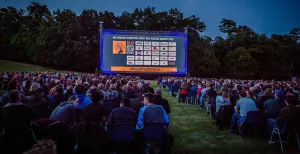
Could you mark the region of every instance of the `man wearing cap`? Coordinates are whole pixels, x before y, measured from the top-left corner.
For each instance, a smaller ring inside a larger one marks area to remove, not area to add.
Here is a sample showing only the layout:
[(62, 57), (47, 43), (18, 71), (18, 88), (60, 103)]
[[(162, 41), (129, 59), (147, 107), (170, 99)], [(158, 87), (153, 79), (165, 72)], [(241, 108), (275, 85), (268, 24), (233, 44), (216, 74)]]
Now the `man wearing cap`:
[(285, 95), (283, 91), (281, 90), (275, 90), (275, 97), (274, 99), (270, 99), (265, 102), (264, 101), (264, 105), (263, 114), (264, 118), (268, 119), (269, 118), (277, 118), (279, 113), (282, 108), (286, 106), (284, 100), (284, 95)]

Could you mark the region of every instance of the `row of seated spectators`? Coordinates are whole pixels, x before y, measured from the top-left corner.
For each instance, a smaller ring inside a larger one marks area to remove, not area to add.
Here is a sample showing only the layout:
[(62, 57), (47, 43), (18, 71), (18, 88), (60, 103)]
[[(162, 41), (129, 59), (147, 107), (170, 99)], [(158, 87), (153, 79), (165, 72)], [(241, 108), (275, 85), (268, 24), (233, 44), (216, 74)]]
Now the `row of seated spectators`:
[[(168, 132), (168, 127), (170, 119), (170, 109), (168, 101), (162, 97), (162, 90), (159, 88), (153, 89), (148, 81), (146, 84), (140, 77), (123, 76), (119, 75), (115, 76), (67, 73), (68, 74), (46, 72), (40, 73), (20, 72), (22, 73), (2, 73), (0, 80), (0, 100), (1, 104), (0, 123), (1, 134), (0, 147), (0, 151), (6, 153), (21, 153), (29, 149), (39, 140), (54, 140), (56, 145), (50, 147), (58, 147), (54, 151), (60, 153), (94, 153), (125, 152), (122, 150), (128, 150), (135, 153), (149, 153), (150, 149), (146, 141), (155, 141), (156, 145), (154, 149), (154, 153), (170, 153), (171, 149), (170, 144), (170, 135)], [(50, 141), (40, 141), (27, 153), (36, 153), (38, 145), (54, 143)], [(123, 146), (123, 148), (112, 148), (117, 145), (122, 147), (123, 143), (130, 143), (131, 146)]]
[[(256, 130), (259, 132), (268, 132), (268, 137), (271, 138), (273, 129), (276, 128), (283, 130), (288, 118), (295, 120), (300, 117), (300, 106), (299, 92), (300, 82), (280, 81), (244, 80), (222, 79), (208, 79), (188, 77), (186, 78), (163, 77), (158, 79), (158, 84), (168, 89), (170, 94), (179, 98), (178, 102), (184, 102), (187, 104), (193, 102), (203, 109), (214, 118), (216, 119), (216, 124), (220, 125), (221, 121), (230, 124), (230, 132), (243, 134), (248, 133), (246, 127), (254, 128), (251, 126), (258, 126)], [(290, 127), (298, 129), (294, 131), (300, 133), (300, 123), (296, 121), (293, 121)], [(299, 148), (300, 148), (298, 137), (297, 137)]]

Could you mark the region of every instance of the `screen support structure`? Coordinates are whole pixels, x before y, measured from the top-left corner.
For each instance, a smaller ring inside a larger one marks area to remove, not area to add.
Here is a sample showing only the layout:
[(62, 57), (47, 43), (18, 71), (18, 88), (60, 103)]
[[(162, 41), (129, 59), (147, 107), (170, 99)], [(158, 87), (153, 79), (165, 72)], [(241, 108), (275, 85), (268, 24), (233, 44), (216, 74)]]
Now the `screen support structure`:
[[(188, 37), (188, 27), (184, 27), (185, 32), (184, 30), (184, 32), (186, 36), (187, 39)], [(186, 66), (186, 75), (187, 77), (189, 73), (188, 72), (188, 68), (187, 70), (188, 66)], [(185, 41), (186, 45), (185, 43), (186, 49), (184, 50), (187, 50), (188, 46), (187, 42), (188, 43), (189, 42)], [(187, 55), (185, 57), (185, 62), (187, 62)], [(187, 51), (185, 51), (186, 53), (187, 54)]]
[[(101, 39), (102, 39), (104, 23), (105, 22), (101, 21), (99, 23), (99, 36), (100, 34), (99, 38), (100, 42), (102, 42)], [(99, 60), (100, 58), (99, 63), (99, 67), (100, 65), (99, 72), (100, 70), (102, 74), (102, 64), (101, 60), (102, 62), (101, 56), (102, 52), (103, 52), (101, 47), (100, 48), (100, 55)], [(99, 45), (101, 46), (101, 44)]]

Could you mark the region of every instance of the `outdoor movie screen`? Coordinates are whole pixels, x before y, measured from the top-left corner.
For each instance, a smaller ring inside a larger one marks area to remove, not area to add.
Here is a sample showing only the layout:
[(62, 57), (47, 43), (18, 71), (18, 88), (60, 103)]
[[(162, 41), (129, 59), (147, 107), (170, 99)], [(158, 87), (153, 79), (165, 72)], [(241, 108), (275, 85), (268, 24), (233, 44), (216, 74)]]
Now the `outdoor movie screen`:
[(108, 32), (102, 32), (101, 40), (100, 65), (102, 72), (107, 73), (115, 72), (116, 73), (151, 73), (174, 74), (186, 74), (187, 70), (186, 67), (186, 35), (183, 33), (172, 33), (155, 35), (147, 34), (143, 35), (138, 33), (130, 34), (132, 33)]

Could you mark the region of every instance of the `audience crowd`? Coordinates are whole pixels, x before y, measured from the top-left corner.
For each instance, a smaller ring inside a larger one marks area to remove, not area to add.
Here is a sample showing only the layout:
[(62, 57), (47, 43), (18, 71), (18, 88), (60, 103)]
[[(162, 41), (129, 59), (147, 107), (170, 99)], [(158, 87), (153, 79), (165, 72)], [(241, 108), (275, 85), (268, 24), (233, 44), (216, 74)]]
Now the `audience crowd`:
[[(4, 153), (35, 153), (39, 150), (43, 153), (107, 153), (111, 152), (120, 153), (130, 152), (135, 153), (148, 153), (152, 151), (155, 153), (171, 153), (172, 136), (168, 133), (168, 128), (170, 120), (170, 109), (168, 101), (162, 97), (162, 90), (159, 88), (154, 89), (150, 86), (150, 82), (146, 82), (137, 76), (80, 74), (72, 73), (56, 73), (40, 72), (36, 73), (26, 72), (8, 73), (0, 73), (0, 100), (1, 104), (0, 123), (0, 151)], [(156, 147), (150, 148), (149, 141), (154, 141)]]
[[(187, 77), (188, 78), (168, 77), (160, 77), (158, 80), (158, 84), (167, 89), (168, 89), (170, 96), (178, 97), (178, 103), (183, 102), (187, 105), (193, 104), (198, 106), (213, 118), (216, 120), (215, 125), (220, 126), (221, 130), (224, 123), (230, 125), (229, 133), (230, 132), (244, 135), (256, 133), (268, 134), (269, 143), (274, 143), (272, 137), (277, 129), (279, 134), (281, 133), (296, 134), (299, 148), (300, 149), (299, 137), (300, 131), (300, 124), (298, 119), (300, 116), (300, 96), (300, 82), (282, 81), (246, 80), (224, 79), (214, 79)], [(279, 137), (281, 145), (283, 140)]]
[[(43, 153), (125, 153), (130, 151), (134, 153), (148, 153), (152, 151), (156, 153), (171, 153), (172, 137), (168, 130), (171, 112), (168, 100), (162, 97), (162, 92), (160, 88), (153, 89), (149, 83), (137, 76), (81, 74), (72, 73), (24, 72), (10, 73), (0, 73), (0, 151), (4, 153), (39, 153), (36, 151), (45, 151)], [(282, 81), (216, 79), (185, 77), (159, 77), (157, 81), (158, 85), (168, 90), (170, 96), (178, 97), (178, 103), (197, 106), (216, 120), (214, 125), (222, 127), (225, 123), (229, 125), (229, 132), (245, 135), (254, 132), (267, 132), (270, 143), (273, 143), (272, 137), (274, 129), (283, 130), (287, 127), (299, 128), (299, 122), (293, 120), (298, 118), (300, 114), (299, 99), (300, 82)], [(150, 148), (149, 141), (155, 142), (154, 148)]]

